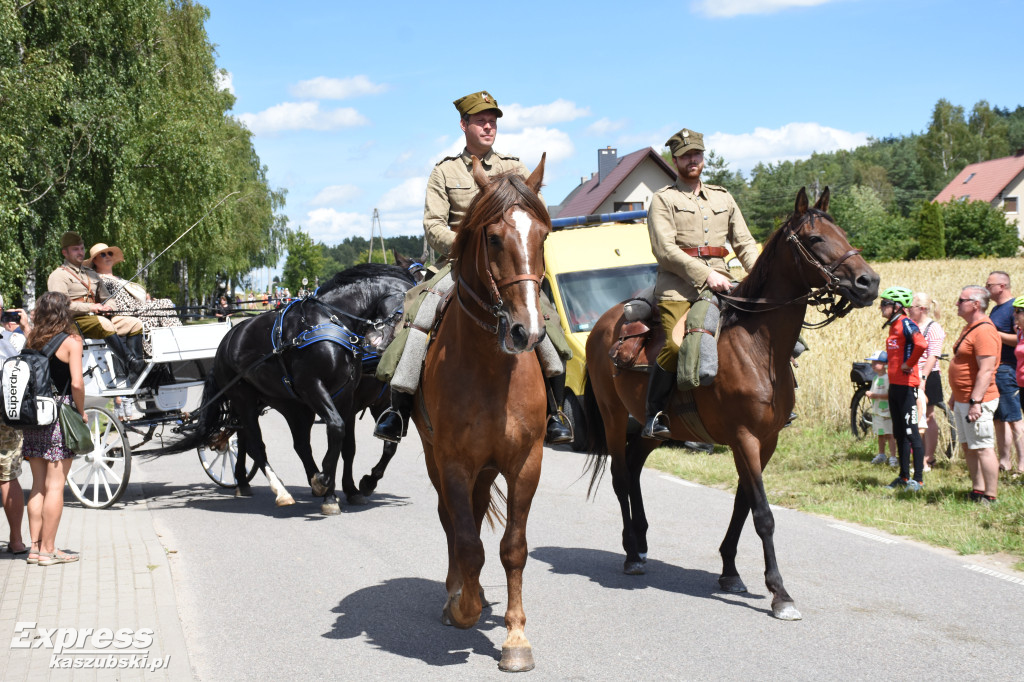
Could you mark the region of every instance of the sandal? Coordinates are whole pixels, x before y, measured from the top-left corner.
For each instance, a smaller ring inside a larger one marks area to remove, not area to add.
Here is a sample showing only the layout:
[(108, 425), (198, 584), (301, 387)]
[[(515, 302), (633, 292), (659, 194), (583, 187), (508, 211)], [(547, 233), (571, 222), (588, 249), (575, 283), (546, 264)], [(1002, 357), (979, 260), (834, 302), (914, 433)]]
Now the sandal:
[(39, 552), (35, 548), (35, 542), (30, 547), (28, 555), (26, 561), (27, 564), (38, 564), (39, 560)]
[(39, 552), (38, 566), (48, 566), (52, 565), (77, 562), (80, 558), (78, 554), (68, 553), (59, 550), (53, 553)]

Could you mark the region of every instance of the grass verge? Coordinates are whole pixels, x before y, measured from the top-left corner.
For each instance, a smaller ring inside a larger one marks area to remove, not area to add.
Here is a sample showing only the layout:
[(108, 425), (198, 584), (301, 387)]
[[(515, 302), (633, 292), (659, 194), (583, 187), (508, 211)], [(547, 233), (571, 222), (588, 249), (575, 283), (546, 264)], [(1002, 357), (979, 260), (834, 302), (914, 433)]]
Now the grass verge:
[[(846, 520), (968, 554), (1007, 554), (1015, 558), (1014, 570), (1024, 571), (1024, 486), (1001, 475), (997, 503), (987, 508), (967, 500), (970, 484), (966, 466), (959, 454), (951, 461), (943, 458), (924, 476), (925, 488), (922, 493), (895, 492), (885, 487), (898, 473), (888, 466), (869, 464), (876, 451), (874, 438), (857, 440), (848, 433), (837, 433), (820, 426), (793, 426), (781, 433), (778, 447), (764, 474), (764, 482), (769, 501), (777, 505)], [(710, 456), (676, 448), (659, 448), (648, 458), (648, 466), (704, 485), (734, 490), (738, 479), (730, 450), (719, 446)]]

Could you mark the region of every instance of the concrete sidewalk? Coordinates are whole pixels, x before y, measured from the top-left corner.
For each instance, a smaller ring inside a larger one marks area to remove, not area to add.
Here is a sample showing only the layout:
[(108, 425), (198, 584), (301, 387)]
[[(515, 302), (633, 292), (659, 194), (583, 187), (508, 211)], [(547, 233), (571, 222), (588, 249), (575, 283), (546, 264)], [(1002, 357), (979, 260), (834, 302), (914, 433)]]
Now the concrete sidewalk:
[[(26, 556), (0, 552), (0, 679), (6, 682), (46, 680), (178, 680), (194, 678), (179, 617), (168, 559), (154, 526), (140, 483), (130, 483), (122, 500), (109, 509), (95, 510), (83, 508), (65, 488), (65, 506), (57, 537), (57, 547), (82, 553), (77, 563), (41, 567), (25, 563)], [(20, 479), (27, 496), (32, 481), (26, 464)], [(0, 538), (7, 540), (9, 529), (5, 517), (0, 513)], [(29, 540), (27, 514), (23, 523), (24, 539)], [(113, 636), (97, 631), (106, 628)]]

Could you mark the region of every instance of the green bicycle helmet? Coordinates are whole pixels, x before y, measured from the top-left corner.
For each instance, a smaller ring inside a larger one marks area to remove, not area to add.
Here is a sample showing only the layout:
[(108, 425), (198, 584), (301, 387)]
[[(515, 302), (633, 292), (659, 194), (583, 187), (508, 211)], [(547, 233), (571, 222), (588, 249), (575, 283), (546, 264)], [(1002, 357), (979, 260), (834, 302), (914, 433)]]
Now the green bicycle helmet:
[(1024, 308), (1024, 296), (1018, 296), (1013, 300), (1012, 307), (1015, 308)]
[(913, 291), (907, 288), (898, 286), (885, 289), (879, 297), (884, 300), (888, 300), (900, 305), (905, 308), (911, 307), (913, 298)]

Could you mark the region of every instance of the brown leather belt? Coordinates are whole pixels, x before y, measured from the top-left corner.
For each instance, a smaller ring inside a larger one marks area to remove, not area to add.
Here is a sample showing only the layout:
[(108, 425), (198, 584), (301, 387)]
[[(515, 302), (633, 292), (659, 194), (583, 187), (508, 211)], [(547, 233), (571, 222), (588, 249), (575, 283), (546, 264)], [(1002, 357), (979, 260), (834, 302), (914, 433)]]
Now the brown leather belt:
[(688, 248), (683, 248), (683, 252), (693, 257), (699, 257), (703, 258), (718, 257), (723, 258), (728, 255), (729, 252), (727, 248), (720, 246), (698, 246), (700, 247)]

